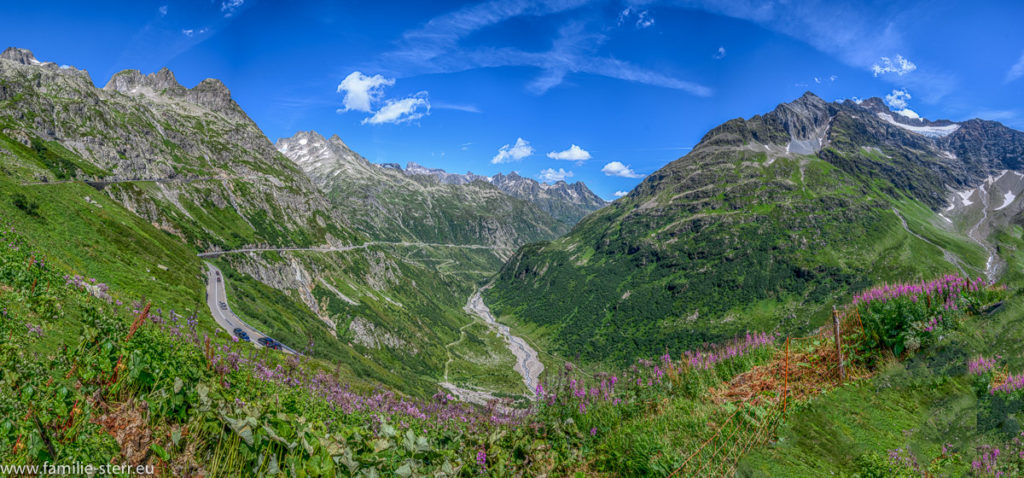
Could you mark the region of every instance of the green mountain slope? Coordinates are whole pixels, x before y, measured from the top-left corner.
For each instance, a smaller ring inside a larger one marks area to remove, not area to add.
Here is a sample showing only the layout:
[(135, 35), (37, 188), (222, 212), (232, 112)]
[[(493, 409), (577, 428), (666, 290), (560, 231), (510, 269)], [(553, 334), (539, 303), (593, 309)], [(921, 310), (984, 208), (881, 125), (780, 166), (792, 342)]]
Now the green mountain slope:
[[(203, 266), (196, 253), (252, 247), (281, 248), (361, 245), (367, 237), (349, 224), (347, 211), (334, 205), (299, 167), (280, 153), (236, 104), (219, 81), (207, 80), (188, 90), (177, 83), (169, 70), (144, 76), (135, 70), (119, 73), (102, 89), (95, 88), (86, 72), (36, 61), (27, 50), (7, 49), (0, 59), (0, 210), (67, 274), (79, 274), (171, 308), (198, 310), (207, 330), (216, 328), (205, 308)], [(414, 395), (432, 396), (451, 356), (445, 345), (457, 340), (472, 319), (461, 309), (477, 283), (501, 266), (500, 255), (491, 250), (453, 250), (416, 246), (379, 246), (339, 252), (275, 252), (223, 255), (215, 261), (228, 277), (229, 301), (242, 318), (296, 350), (305, 350), (345, 371)], [(524, 392), (517, 378), (506, 376), (514, 358), (495, 337), (483, 332), (473, 340), (487, 342), (499, 359), (485, 365), (496, 389)], [(546, 229), (542, 235), (529, 235), (504, 247), (505, 254), (524, 242), (553, 236)], [(460, 369), (475, 369), (474, 363), (456, 360)], [(540, 227), (560, 225), (551, 218)]]
[[(525, 246), (507, 263), (486, 299), (498, 313), (559, 353), (587, 361), (627, 361), (722, 339), (749, 329), (794, 331), (818, 324), (825, 316), (828, 305), (869, 283), (964, 270), (973, 275), (984, 273), (987, 254), (977, 242), (939, 218), (934, 211), (948, 202), (951, 188), (967, 187), (1000, 170), (1018, 168), (1019, 158), (1009, 154), (1023, 145), (1022, 135), (995, 124), (904, 124), (877, 109), (877, 101), (828, 103), (808, 94), (763, 116), (732, 120), (710, 131), (692, 152), (649, 176), (627, 196), (587, 217), (565, 238)], [(1000, 129), (1004, 142), (990, 144), (986, 152), (950, 152), (944, 149), (980, 127)]]

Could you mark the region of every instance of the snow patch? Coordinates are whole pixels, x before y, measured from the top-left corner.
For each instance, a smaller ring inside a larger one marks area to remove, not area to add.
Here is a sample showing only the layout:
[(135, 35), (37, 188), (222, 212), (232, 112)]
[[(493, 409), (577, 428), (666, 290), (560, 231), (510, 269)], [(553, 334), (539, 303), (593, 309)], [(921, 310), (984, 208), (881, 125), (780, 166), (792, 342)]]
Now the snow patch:
[(961, 192), (957, 192), (961, 199), (961, 201), (965, 207), (973, 204), (973, 201), (967, 199), (973, 194), (974, 190), (968, 190)]
[(947, 136), (960, 128), (960, 124), (952, 124), (944, 126), (916, 126), (903, 124), (895, 121), (891, 115), (886, 113), (877, 113), (878, 117), (884, 121), (900, 128), (928, 137), (934, 138)]
[(953, 223), (951, 219), (940, 213), (939, 216), (940, 217), (946, 221), (951, 224)]
[(1006, 192), (1006, 193), (1004, 197), (1004, 203), (999, 207), (994, 210), (1000, 210), (1005, 208), (1011, 204), (1015, 199), (1016, 197), (1014, 193), (1012, 192)]

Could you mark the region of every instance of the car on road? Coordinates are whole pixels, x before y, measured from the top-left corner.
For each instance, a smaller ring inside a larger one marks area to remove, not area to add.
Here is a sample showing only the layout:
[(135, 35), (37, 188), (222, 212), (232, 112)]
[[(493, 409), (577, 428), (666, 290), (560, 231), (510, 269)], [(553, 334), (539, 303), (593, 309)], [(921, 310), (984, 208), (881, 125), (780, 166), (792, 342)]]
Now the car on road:
[(220, 283), (221, 282), (221, 278), (219, 277), (217, 277), (216, 280), (216, 282)]
[(281, 350), (283, 344), (269, 337), (261, 337), (256, 341), (261, 345), (268, 348), (276, 350)]
[(248, 342), (250, 341), (250, 337), (248, 335), (243, 329), (239, 328), (236, 328), (232, 331), (239, 340)]
[(219, 305), (222, 310), (227, 310), (227, 304), (224, 302), (220, 302)]

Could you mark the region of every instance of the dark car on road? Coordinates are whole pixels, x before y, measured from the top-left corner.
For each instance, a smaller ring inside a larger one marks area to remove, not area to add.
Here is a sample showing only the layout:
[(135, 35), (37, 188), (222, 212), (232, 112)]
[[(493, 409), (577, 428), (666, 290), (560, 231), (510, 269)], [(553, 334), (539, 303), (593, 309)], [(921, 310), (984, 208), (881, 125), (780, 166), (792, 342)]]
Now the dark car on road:
[(249, 336), (248, 335), (245, 331), (240, 328), (236, 328), (232, 331), (239, 340), (249, 342), (250, 340)]
[(265, 347), (276, 350), (281, 350), (281, 344), (275, 340), (271, 338), (267, 337), (262, 337), (257, 340), (257, 342)]

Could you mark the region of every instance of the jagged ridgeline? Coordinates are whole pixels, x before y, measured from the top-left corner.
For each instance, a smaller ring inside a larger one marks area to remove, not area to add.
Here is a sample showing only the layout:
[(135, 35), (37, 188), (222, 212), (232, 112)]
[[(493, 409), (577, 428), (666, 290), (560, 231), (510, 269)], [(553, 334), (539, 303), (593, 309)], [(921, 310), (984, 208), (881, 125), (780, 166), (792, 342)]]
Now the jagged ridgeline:
[[(478, 282), (497, 272), (506, 257), (526, 242), (556, 238), (570, 227), (528, 199), (517, 199), (487, 183), (457, 187), (412, 174), (387, 175), (387, 168), (352, 161), (372, 174), (329, 186), (280, 153), (217, 80), (206, 79), (193, 88), (182, 87), (167, 68), (147, 76), (133, 69), (116, 74), (103, 88), (96, 88), (87, 72), (38, 60), (28, 51), (9, 47), (0, 57), (0, 212), (67, 273), (96, 278), (114, 288), (170, 308), (199, 310), (209, 332), (216, 327), (207, 312), (202, 262), (197, 253), (238, 249), (341, 248), (372, 243), (361, 248), (332, 252), (316, 250), (234, 253), (208, 258), (223, 271), (231, 309), (256, 328), (298, 351), (313, 343), (312, 354), (351, 375), (361, 376), (416, 395), (431, 395), (447, 369), (453, 383), (474, 380), (499, 392), (524, 393), (522, 381), (512, 370), (513, 356), (484, 328), (465, 327), (472, 321), (462, 309)], [(356, 203), (339, 196), (346, 186), (362, 195)], [(465, 336), (457, 347), (445, 347)], [(598, 199), (589, 211), (604, 204)]]
[(588, 216), (565, 238), (524, 246), (508, 262), (487, 297), (492, 309), (559, 353), (589, 361), (629, 361), (719, 340), (747, 330), (795, 330), (816, 325), (826, 317), (829, 304), (879, 280), (903, 280), (947, 272), (998, 276), (1001, 261), (987, 239), (987, 233), (1020, 217), (1020, 172), (1024, 149), (1024, 134), (990, 121), (934, 122), (893, 113), (877, 99), (828, 103), (810, 93), (763, 116), (731, 120), (708, 132), (692, 152), (653, 173), (625, 197)]
[[(573, 216), (556, 220), (549, 210), (592, 211), (605, 204), (580, 183), (575, 184), (588, 194), (579, 198), (586, 202), (573, 203), (570, 198), (539, 194), (560, 187), (559, 191), (577, 191), (564, 183), (556, 186), (543, 185), (526, 178), (538, 193), (532, 196), (526, 193), (514, 198), (492, 183), (491, 178), (472, 174), (456, 175), (410, 163), (406, 171), (395, 165), (379, 165), (371, 163), (353, 151), (337, 135), (327, 139), (315, 132), (301, 132), (292, 137), (278, 140), (276, 147), (302, 168), (327, 195), (332, 204), (344, 212), (357, 229), (378, 240), (491, 246), (499, 254), (490, 256), (505, 258), (523, 244), (562, 236), (574, 223)], [(551, 205), (543, 210), (541, 204)]]

